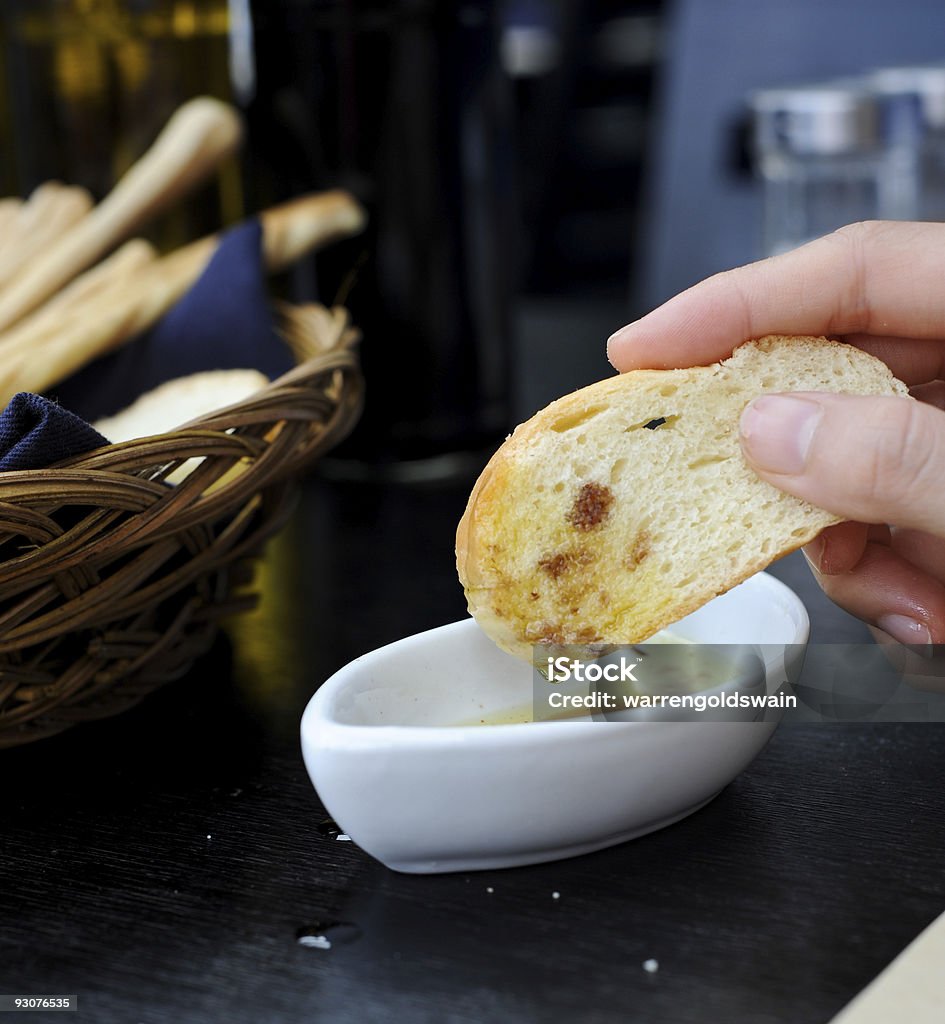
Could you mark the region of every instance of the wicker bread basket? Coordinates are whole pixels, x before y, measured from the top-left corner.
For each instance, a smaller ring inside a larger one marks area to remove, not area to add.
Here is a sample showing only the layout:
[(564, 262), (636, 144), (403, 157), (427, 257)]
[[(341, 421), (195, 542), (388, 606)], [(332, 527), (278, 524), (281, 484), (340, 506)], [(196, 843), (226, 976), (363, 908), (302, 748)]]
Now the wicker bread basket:
[[(0, 748), (52, 735), (74, 724), (120, 712), (163, 683), (183, 675), (212, 642), (218, 620), (248, 603), (237, 590), (248, 581), (250, 562), (287, 517), (299, 474), (348, 433), (360, 413), (362, 390), (355, 349), (357, 335), (343, 309), (280, 306), (282, 333), (299, 365), (250, 398), (162, 435), (107, 446), (47, 469), (0, 473)], [(190, 458), (200, 460), (182, 483), (172, 487), (162, 481)]]

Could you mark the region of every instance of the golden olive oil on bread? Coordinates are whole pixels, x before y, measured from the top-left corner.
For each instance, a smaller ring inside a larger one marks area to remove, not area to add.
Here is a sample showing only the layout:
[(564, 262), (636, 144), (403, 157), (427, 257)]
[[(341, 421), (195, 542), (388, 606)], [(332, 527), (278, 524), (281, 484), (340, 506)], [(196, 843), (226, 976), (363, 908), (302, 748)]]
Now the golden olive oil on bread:
[(840, 518), (786, 494), (760, 479), (744, 460), (738, 441), (738, 422), (745, 404), (764, 392), (806, 391), (907, 396), (908, 392), (883, 363), (854, 347), (822, 338), (771, 336), (739, 346), (730, 358), (710, 366), (673, 370), (639, 370), (609, 378), (559, 399), (519, 426), (493, 456), (474, 488), (457, 532), (457, 567), (472, 616), (501, 648), (530, 659), (534, 644), (639, 643), (812, 538)]

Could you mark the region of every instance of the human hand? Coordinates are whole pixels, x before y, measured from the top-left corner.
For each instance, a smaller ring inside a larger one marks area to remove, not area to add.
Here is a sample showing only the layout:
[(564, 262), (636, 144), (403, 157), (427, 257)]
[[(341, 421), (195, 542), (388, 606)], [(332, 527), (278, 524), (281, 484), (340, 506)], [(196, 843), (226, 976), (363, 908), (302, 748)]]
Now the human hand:
[(615, 333), (608, 342), (608, 356), (617, 370), (703, 365), (725, 357), (741, 342), (768, 334), (828, 335), (856, 345), (882, 359), (918, 399), (812, 394), (762, 396), (748, 405), (741, 418), (741, 442), (746, 458), (759, 474), (777, 487), (851, 520), (826, 530), (804, 549), (819, 584), (835, 602), (903, 644), (945, 643), (945, 292), (945, 223), (868, 222), (849, 226), (788, 253), (711, 277)]

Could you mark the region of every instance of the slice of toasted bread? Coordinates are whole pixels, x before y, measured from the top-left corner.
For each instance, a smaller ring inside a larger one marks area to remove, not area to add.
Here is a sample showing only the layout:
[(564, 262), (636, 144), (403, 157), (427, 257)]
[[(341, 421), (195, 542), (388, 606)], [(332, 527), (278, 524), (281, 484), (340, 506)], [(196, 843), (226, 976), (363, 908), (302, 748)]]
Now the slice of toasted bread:
[(907, 396), (908, 392), (882, 362), (854, 347), (821, 338), (771, 336), (740, 346), (728, 360), (710, 366), (676, 370), (639, 370), (606, 379), (556, 401), (518, 427), (491, 459), (474, 488), (457, 532), (457, 566), (471, 613), (500, 648), (530, 658), (533, 644), (638, 643), (812, 538), (840, 518), (786, 494), (760, 479), (744, 460), (738, 440), (739, 415), (750, 400), (763, 392), (819, 391)]

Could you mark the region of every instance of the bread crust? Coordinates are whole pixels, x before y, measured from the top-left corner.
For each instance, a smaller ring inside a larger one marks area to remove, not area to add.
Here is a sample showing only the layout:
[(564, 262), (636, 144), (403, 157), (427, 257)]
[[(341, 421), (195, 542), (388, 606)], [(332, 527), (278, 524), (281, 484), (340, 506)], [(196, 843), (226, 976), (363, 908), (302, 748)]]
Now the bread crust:
[(457, 570), (473, 617), (500, 648), (529, 659), (535, 644), (639, 643), (809, 541), (841, 517), (783, 493), (760, 479), (745, 462), (738, 441), (738, 420), (746, 403), (763, 392), (801, 390), (908, 396), (907, 390), (881, 362), (851, 346), (822, 338), (771, 336), (741, 345), (730, 358), (710, 366), (678, 370), (640, 370), (609, 378), (558, 399), (518, 427), (492, 457), (473, 488), (456, 535)]

